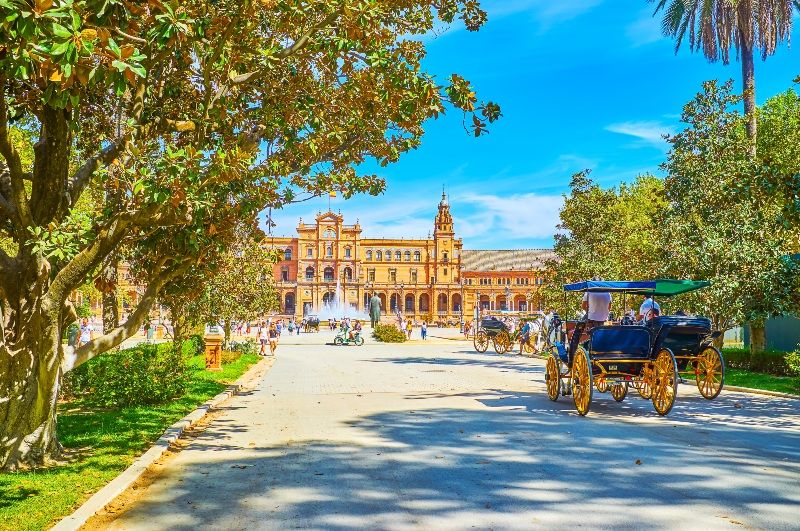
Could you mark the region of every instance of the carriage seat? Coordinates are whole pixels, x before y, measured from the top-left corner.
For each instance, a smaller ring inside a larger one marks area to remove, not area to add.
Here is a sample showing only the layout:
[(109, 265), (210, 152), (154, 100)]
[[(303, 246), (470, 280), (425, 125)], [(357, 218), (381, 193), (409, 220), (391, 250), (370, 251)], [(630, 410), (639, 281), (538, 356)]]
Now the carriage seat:
[(631, 326), (613, 325), (593, 328), (590, 333), (590, 352), (592, 356), (629, 358), (649, 358), (650, 354), (651, 339), (650, 332), (646, 327), (638, 326)]

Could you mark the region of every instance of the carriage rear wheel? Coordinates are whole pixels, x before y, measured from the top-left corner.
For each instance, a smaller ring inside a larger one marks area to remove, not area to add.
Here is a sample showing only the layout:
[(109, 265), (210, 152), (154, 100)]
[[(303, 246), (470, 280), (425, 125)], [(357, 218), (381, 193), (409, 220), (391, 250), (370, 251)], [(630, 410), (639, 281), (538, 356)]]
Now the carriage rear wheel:
[(593, 378), (591, 364), (588, 353), (580, 346), (576, 352), (574, 357), (572, 369), (572, 392), (576, 409), (581, 416), (585, 416), (589, 411), (592, 397), (593, 387)]
[(488, 337), (485, 331), (479, 330), (476, 334), (474, 338), (474, 346), (476, 350), (481, 353), (486, 352), (489, 342)]
[(554, 352), (548, 357), (546, 365), (545, 378), (548, 396), (553, 401), (557, 401), (560, 394), (560, 380), (561, 362), (557, 353)]
[(641, 397), (646, 400), (650, 400), (652, 397), (652, 390), (653, 368), (651, 363), (645, 363), (639, 375), (633, 382), (633, 386)]
[(596, 379), (595, 382), (595, 386), (598, 392), (602, 393), (606, 393), (609, 389), (609, 385), (605, 377), (601, 376), (601, 377)]
[(724, 376), (725, 370), (724, 361), (720, 352), (714, 347), (708, 346), (699, 355), (695, 364), (697, 385), (699, 390), (703, 397), (710, 400), (716, 398), (720, 393), (724, 384)]
[(494, 336), (493, 341), (494, 350), (495, 350), (497, 354), (503, 354), (510, 350), (511, 343), (509, 334), (505, 331), (501, 331)]
[(628, 390), (628, 382), (619, 382), (614, 384), (610, 388), (612, 397), (618, 402), (622, 402), (625, 398), (627, 394)]
[(654, 407), (659, 414), (663, 416), (669, 413), (673, 406), (677, 392), (678, 382), (678, 375), (677, 364), (674, 356), (669, 349), (665, 348), (660, 350), (656, 358), (653, 368), (652, 399)]

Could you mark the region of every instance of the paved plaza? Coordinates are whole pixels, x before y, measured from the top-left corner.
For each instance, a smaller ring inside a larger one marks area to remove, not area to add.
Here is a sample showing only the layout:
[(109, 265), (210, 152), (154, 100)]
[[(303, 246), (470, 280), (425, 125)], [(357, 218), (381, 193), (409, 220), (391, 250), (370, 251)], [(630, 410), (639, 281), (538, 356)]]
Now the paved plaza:
[(283, 338), (274, 365), (254, 390), (231, 399), (204, 431), (189, 439), (184, 449), (161, 464), (151, 484), (141, 488), (136, 501), (107, 526), (113, 529), (495, 529), (639, 528), (702, 529), (732, 528), (797, 529), (800, 516), (800, 414), (796, 400), (726, 392), (709, 403), (690, 385), (681, 386), (676, 404), (668, 418), (658, 417), (651, 404), (634, 393), (619, 405), (607, 394), (595, 394), (589, 417), (578, 417), (569, 396), (554, 403), (546, 397), (543, 360), (474, 352), (471, 344), (431, 328), (431, 341), (391, 345), (368, 341), (364, 348), (324, 346), (333, 336), (328, 332)]

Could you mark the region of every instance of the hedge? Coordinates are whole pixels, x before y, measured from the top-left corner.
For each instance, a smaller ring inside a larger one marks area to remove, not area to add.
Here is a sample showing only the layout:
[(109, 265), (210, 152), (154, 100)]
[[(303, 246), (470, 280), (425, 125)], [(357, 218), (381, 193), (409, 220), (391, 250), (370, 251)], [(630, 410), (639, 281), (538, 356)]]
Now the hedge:
[(395, 325), (377, 323), (373, 331), (372, 337), (379, 341), (387, 343), (401, 343), (407, 340), (406, 334), (399, 330)]
[(787, 353), (780, 351), (761, 351), (751, 354), (748, 349), (734, 348), (725, 348), (723, 351), (726, 367), (730, 368), (776, 375), (781, 376), (791, 376), (795, 374), (787, 362)]

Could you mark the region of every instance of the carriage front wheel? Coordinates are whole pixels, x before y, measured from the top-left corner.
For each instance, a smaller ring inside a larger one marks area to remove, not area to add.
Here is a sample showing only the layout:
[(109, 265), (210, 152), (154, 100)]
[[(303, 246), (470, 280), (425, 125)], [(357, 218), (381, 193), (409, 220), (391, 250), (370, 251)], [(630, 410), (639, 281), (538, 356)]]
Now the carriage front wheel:
[(560, 394), (560, 379), (561, 375), (560, 370), (561, 361), (558, 357), (557, 352), (552, 352), (548, 358), (546, 364), (545, 378), (548, 396), (553, 401), (557, 401)]
[(677, 392), (678, 380), (678, 375), (677, 364), (674, 356), (669, 349), (664, 348), (660, 350), (653, 365), (652, 401), (655, 409), (662, 416), (668, 414), (673, 406)]
[(510, 350), (511, 344), (510, 336), (507, 332), (503, 330), (495, 335), (493, 339), (493, 343), (494, 349), (497, 354), (504, 354)]
[(572, 392), (576, 409), (581, 416), (585, 416), (589, 411), (592, 397), (593, 387), (593, 378), (589, 354), (581, 346), (576, 351), (573, 362), (571, 378), (572, 386)]
[(613, 384), (610, 386), (611, 394), (615, 401), (622, 402), (625, 398), (627, 394), (628, 388), (628, 382), (619, 382)]
[(479, 330), (475, 335), (474, 340), (474, 344), (475, 350), (481, 353), (485, 353), (488, 348), (489, 341), (486, 332), (483, 330)]
[(710, 346), (704, 349), (699, 355), (695, 364), (697, 387), (703, 397), (710, 400), (716, 398), (720, 393), (724, 384), (724, 376), (725, 370), (724, 361), (719, 350), (714, 347)]

